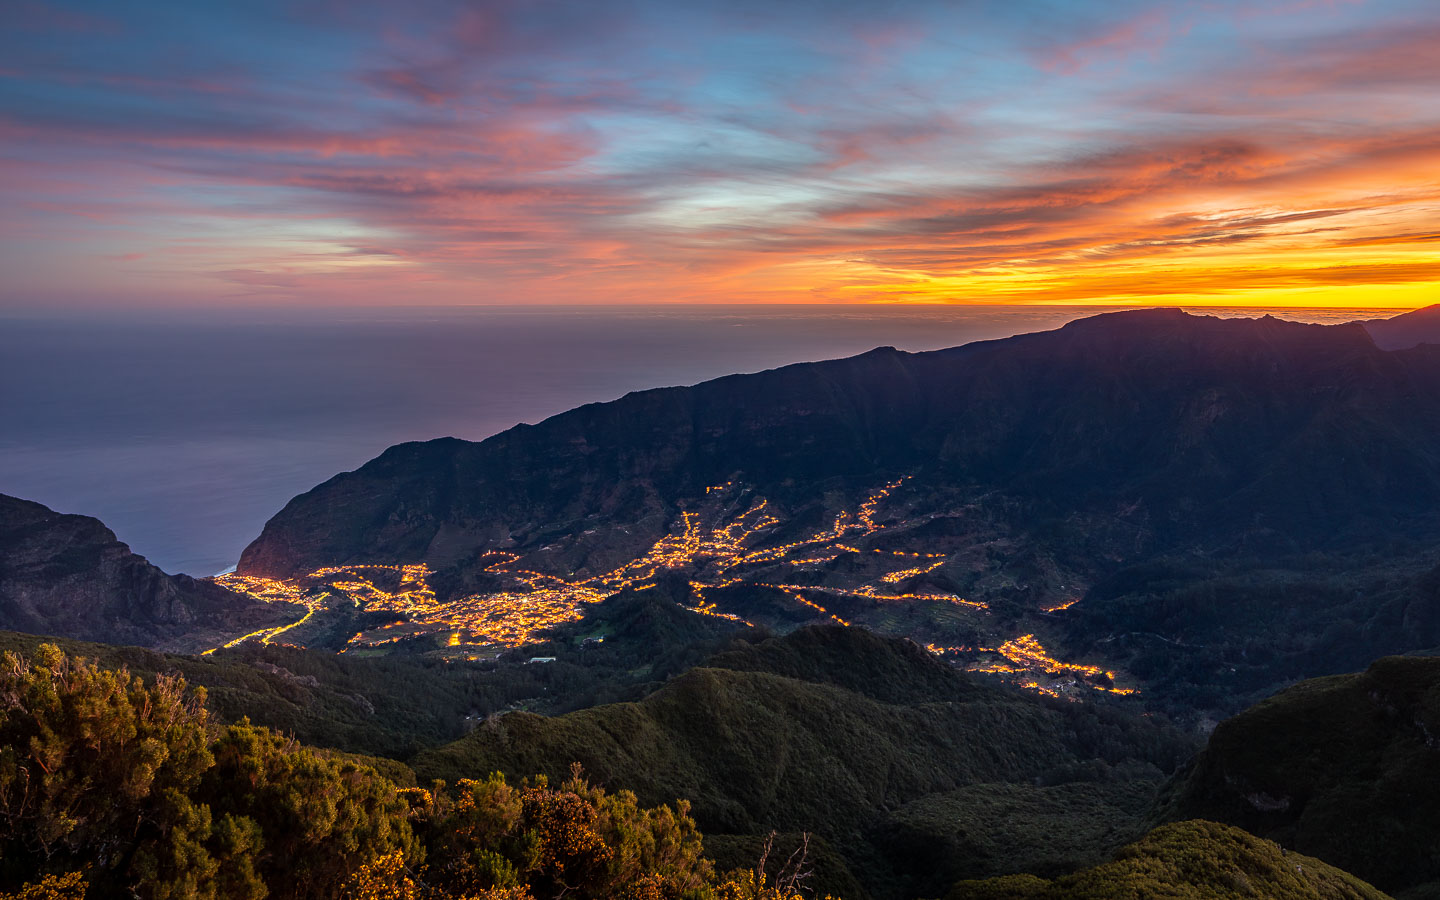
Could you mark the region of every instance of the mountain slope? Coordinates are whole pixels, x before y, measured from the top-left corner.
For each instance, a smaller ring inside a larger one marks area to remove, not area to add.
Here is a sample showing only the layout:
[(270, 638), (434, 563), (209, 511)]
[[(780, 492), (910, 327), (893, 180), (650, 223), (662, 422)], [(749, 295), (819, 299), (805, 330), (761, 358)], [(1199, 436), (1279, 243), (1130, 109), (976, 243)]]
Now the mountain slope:
[(740, 479), (791, 512), (820, 502), (825, 491), (856, 492), (902, 475), (959, 503), (1000, 490), (1036, 528), (1060, 528), (1075, 540), (1084, 522), (1094, 551), (1126, 554), (1197, 540), (1208, 545), (1278, 538), (1314, 542), (1433, 520), (1433, 501), (1440, 497), (1440, 436), (1421, 424), (1440, 409), (1440, 352), (1378, 350), (1361, 325), (1321, 327), (1272, 320), (1223, 320), (1152, 309), (1099, 316), (1048, 332), (918, 355), (883, 348), (858, 357), (627, 395), (503, 433), (478, 444), (450, 439), (395, 446), (356, 472), (340, 475), (288, 503), (243, 554), (240, 571), (284, 577), (347, 562), (404, 560), (469, 571), (477, 548), (530, 548), (598, 526), (625, 525), (579, 545), (571, 557), (638, 555), (664, 532), (685, 498), (704, 496), (706, 486)]
[(1364, 673), (1315, 679), (1297, 685), (1220, 724), (1171, 799), (1168, 814), (1175, 818), (1203, 817), (1228, 822), (1350, 871), (1391, 892), (1430, 886), (1407, 896), (1440, 896), (1440, 774), (1440, 659), (1391, 657), (1377, 661)]
[[(631, 394), (472, 443), (450, 439), (402, 445), (291, 500), (245, 551), (241, 571), (303, 581), (302, 589), (340, 597), (335, 581), (303, 580), (327, 565), (423, 566), (439, 608), (365, 632), (317, 619), (286, 637), (303, 644), (326, 634), (378, 648), (411, 634), (439, 644), (455, 630), (461, 644), (495, 641), (494, 621), (522, 619), (553, 626), (613, 592), (659, 584), (684, 608), (784, 630), (806, 622), (841, 621), (914, 638), (968, 662), (1053, 692), (1134, 687), (1175, 715), (1224, 717), (1293, 678), (1344, 671), (1358, 660), (1326, 650), (1360, 645), (1345, 637), (1359, 630), (1374, 653), (1408, 652), (1435, 644), (1424, 597), (1395, 601), (1390, 582), (1416, 578), (1437, 563), (1430, 550), (1440, 524), (1440, 346), (1382, 351), (1361, 324), (1327, 326), (1144, 310), (1081, 319), (1057, 330), (916, 355), (883, 348), (856, 357)], [(1180, 575), (1163, 596), (1144, 571), (1154, 563)], [(1014, 653), (1019, 639), (1040, 652)]]
[(1135, 900), (1158, 897), (1233, 900), (1262, 897), (1272, 900), (1385, 900), (1386, 895), (1352, 875), (1314, 859), (1288, 852), (1275, 844), (1234, 828), (1207, 821), (1189, 821), (1160, 827), (1120, 851), (1114, 861), (1049, 881), (1028, 875), (958, 883), (946, 900)]
[[(809, 628), (754, 644), (741, 641), (703, 667), (689, 670), (637, 703), (612, 704), (549, 718), (520, 712), (492, 717), (464, 739), (411, 760), (420, 779), (480, 777), (492, 770), (538, 772), (559, 777), (578, 761), (598, 784), (634, 790), (644, 803), (656, 797), (691, 799), (697, 821), (708, 834), (764, 834), (770, 830), (815, 832), (837, 848), (872, 891), (912, 897), (931, 874), (906, 867), (920, 832), (912, 816), (903, 851), (885, 811), (930, 795), (997, 781), (1014, 785), (1019, 794), (972, 793), (948, 796), (951, 809), (1020, 808), (1046, 783), (1088, 778), (1100, 785), (1115, 766), (1154, 788), (1156, 776), (1188, 753), (1188, 741), (1152, 721), (1102, 707), (1041, 699), (981, 684), (902, 640), (880, 638), (861, 629)], [(1109, 808), (1117, 844), (1139, 823), (1135, 805), (1118, 801)], [(994, 859), (976, 857), (946, 861), (958, 874), (993, 872)], [(1136, 788), (1117, 779), (1108, 789), (1126, 794)]]
[(1369, 320), (1362, 323), (1377, 345), (1386, 350), (1408, 349), (1423, 344), (1440, 344), (1440, 303), (1388, 318)]
[(0, 628), (106, 642), (196, 649), (205, 647), (210, 636), (244, 631), (276, 619), (276, 610), (212, 584), (182, 575), (168, 575), (133, 552), (99, 521), (85, 516), (60, 514), (40, 504), (0, 494)]

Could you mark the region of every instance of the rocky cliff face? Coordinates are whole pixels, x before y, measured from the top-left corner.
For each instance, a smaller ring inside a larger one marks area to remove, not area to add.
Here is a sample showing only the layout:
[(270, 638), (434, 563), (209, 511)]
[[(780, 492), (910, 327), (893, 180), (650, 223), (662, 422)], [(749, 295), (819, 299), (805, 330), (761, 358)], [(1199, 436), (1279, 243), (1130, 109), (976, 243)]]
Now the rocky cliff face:
[(0, 495), (0, 628), (104, 642), (188, 649), (206, 647), (209, 636), (267, 622), (274, 618), (277, 610), (212, 584), (181, 575), (170, 576), (134, 553), (98, 520), (85, 516), (61, 514), (35, 502)]
[(1321, 545), (1434, 526), (1440, 482), (1440, 348), (1380, 351), (1360, 324), (1322, 327), (1266, 319), (1226, 320), (1155, 310), (1096, 316), (1055, 331), (913, 355), (886, 348), (851, 358), (632, 394), (611, 403), (594, 404), (475, 443), (449, 439), (395, 446), (356, 472), (342, 474), (291, 501), (244, 552), (239, 571), (285, 577), (328, 565), (362, 562), (425, 562), (437, 571), (474, 572), (484, 549), (533, 550), (566, 539), (576, 542), (565, 563), (579, 568), (639, 554), (672, 526), (683, 506), (717, 483), (744, 483), (792, 518), (819, 517), (843, 500), (899, 476), (934, 501), (926, 516), (968, 511), (976, 520), (1024, 528), (1030, 541), (1096, 558), (1129, 559), (1179, 546)]

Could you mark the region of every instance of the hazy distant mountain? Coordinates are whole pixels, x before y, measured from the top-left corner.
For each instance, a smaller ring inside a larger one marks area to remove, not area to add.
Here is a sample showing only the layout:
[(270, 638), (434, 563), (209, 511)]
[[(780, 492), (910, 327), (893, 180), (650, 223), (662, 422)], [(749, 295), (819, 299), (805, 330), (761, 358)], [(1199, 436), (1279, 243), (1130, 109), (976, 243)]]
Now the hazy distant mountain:
[(272, 621), (280, 610), (185, 575), (169, 575), (134, 553), (98, 520), (86, 516), (62, 514), (34, 502), (0, 494), (0, 628), (112, 643), (194, 649), (209, 647), (208, 639)]
[(1440, 344), (1440, 303), (1388, 318), (1368, 320), (1361, 322), (1380, 349), (1391, 350), (1407, 349), (1423, 344)]

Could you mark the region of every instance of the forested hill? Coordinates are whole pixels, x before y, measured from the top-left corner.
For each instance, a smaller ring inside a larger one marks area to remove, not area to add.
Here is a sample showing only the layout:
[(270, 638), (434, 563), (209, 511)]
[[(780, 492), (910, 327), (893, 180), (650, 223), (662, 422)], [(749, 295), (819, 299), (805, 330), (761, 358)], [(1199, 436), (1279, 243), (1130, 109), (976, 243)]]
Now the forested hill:
[[(1132, 740), (1107, 748), (1095, 745), (1094, 711), (973, 685), (955, 700), (969, 722), (927, 723), (921, 715), (965, 679), (889, 640), (830, 629), (734, 650), (728, 657), (757, 670), (700, 669), (701, 678), (730, 672), (732, 684), (770, 677), (781, 688), (749, 714), (762, 717), (783, 708), (807, 683), (827, 698), (804, 707), (842, 711), (828, 726), (832, 748), (801, 741), (772, 743), (767, 761), (734, 758), (735, 736), (721, 731), (708, 754), (693, 753), (696, 734), (673, 730), (692, 751), (667, 750), (662, 766), (732, 758), (729, 768), (696, 770), (695, 787), (707, 791), (720, 784), (705, 775), (729, 776), (733, 809), (753, 810), (754, 773), (804, 751), (826, 763), (804, 782), (824, 789), (809, 795), (783, 780), (768, 787), (782, 802), (760, 812), (778, 823), (813, 814), (870, 885), (862, 888), (821, 835), (703, 835), (685, 800), (653, 807), (625, 791), (607, 790), (573, 770), (560, 780), (500, 775), (420, 786), (403, 764), (307, 747), (261, 726), (216, 722), (206, 709), (208, 694), (172, 674), (138, 678), (41, 644), (26, 654), (5, 653), (0, 678), (0, 825), (0, 890), (6, 900), (79, 900), (114, 896), (410, 900), (573, 898), (581, 900), (801, 900), (810, 896), (947, 897), (951, 900), (1041, 900), (1169, 897), (1384, 900), (1384, 895), (1342, 871), (1226, 825), (1197, 821), (1162, 826), (1112, 853), (1138, 833), (1144, 778), (1013, 779), (1079, 752), (1145, 756), (1160, 748)], [(836, 652), (868, 658), (869, 670), (914, 670), (895, 687), (937, 700), (929, 705), (883, 704), (831, 685), (759, 672), (768, 664), (821, 675)], [(890, 803), (927, 780), (949, 778), (960, 787), (896, 807)], [(684, 718), (673, 713), (652, 718), (660, 728)], [(1000, 876), (951, 883), (955, 874)], [(978, 740), (988, 728), (998, 740), (989, 748)], [(945, 752), (947, 741), (972, 753)], [(975, 784), (984, 776), (1014, 780)]]
[(743, 862), (725, 850), (754, 847), (770, 831), (814, 833), (836, 852), (831, 874), (850, 872), (873, 897), (937, 896), (959, 878), (1010, 873), (1034, 866), (1047, 870), (1102, 860), (1107, 852), (1135, 835), (1162, 776), (1190, 754), (1193, 744), (1163, 722), (1101, 704), (1071, 703), (992, 686), (953, 669), (907, 641), (833, 626), (800, 629), (784, 637), (737, 642), (707, 662), (672, 679), (639, 702), (610, 704), (552, 717), (517, 712), (491, 717), (460, 741), (416, 756), (411, 762), (421, 781), (479, 776), (494, 770), (536, 772), (559, 778), (577, 761), (599, 784), (633, 790), (645, 804), (687, 798), (714, 854), (726, 865)]
[(1203, 817), (1231, 823), (1352, 872), (1386, 890), (1417, 898), (1440, 896), (1440, 774), (1440, 658), (1389, 658), (1378, 660), (1365, 671), (1302, 682), (1224, 722), (1215, 730), (1206, 749), (1179, 781), (1167, 812), (1173, 818)]

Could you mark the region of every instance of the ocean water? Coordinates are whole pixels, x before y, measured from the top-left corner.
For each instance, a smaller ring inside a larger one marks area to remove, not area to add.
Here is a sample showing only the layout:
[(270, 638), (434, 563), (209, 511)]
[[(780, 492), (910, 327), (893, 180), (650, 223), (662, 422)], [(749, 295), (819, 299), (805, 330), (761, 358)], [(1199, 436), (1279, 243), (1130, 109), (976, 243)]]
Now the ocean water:
[[(353, 470), (394, 443), (448, 436), (478, 440), (522, 422), (532, 423), (583, 403), (613, 399), (633, 390), (694, 383), (722, 375), (850, 355), (885, 344), (916, 352), (1043, 329), (1103, 310), (1091, 307), (866, 307), (504, 308), (173, 312), (0, 315), (0, 492), (35, 500), (58, 510), (99, 517), (136, 551), (168, 571), (207, 575), (226, 570), (285, 501), (341, 471)], [(1344, 321), (1386, 314), (1363, 310), (1275, 312), (1278, 316), (1308, 321)], [(1260, 315), (1263, 311), (1205, 310), (1214, 314)]]

